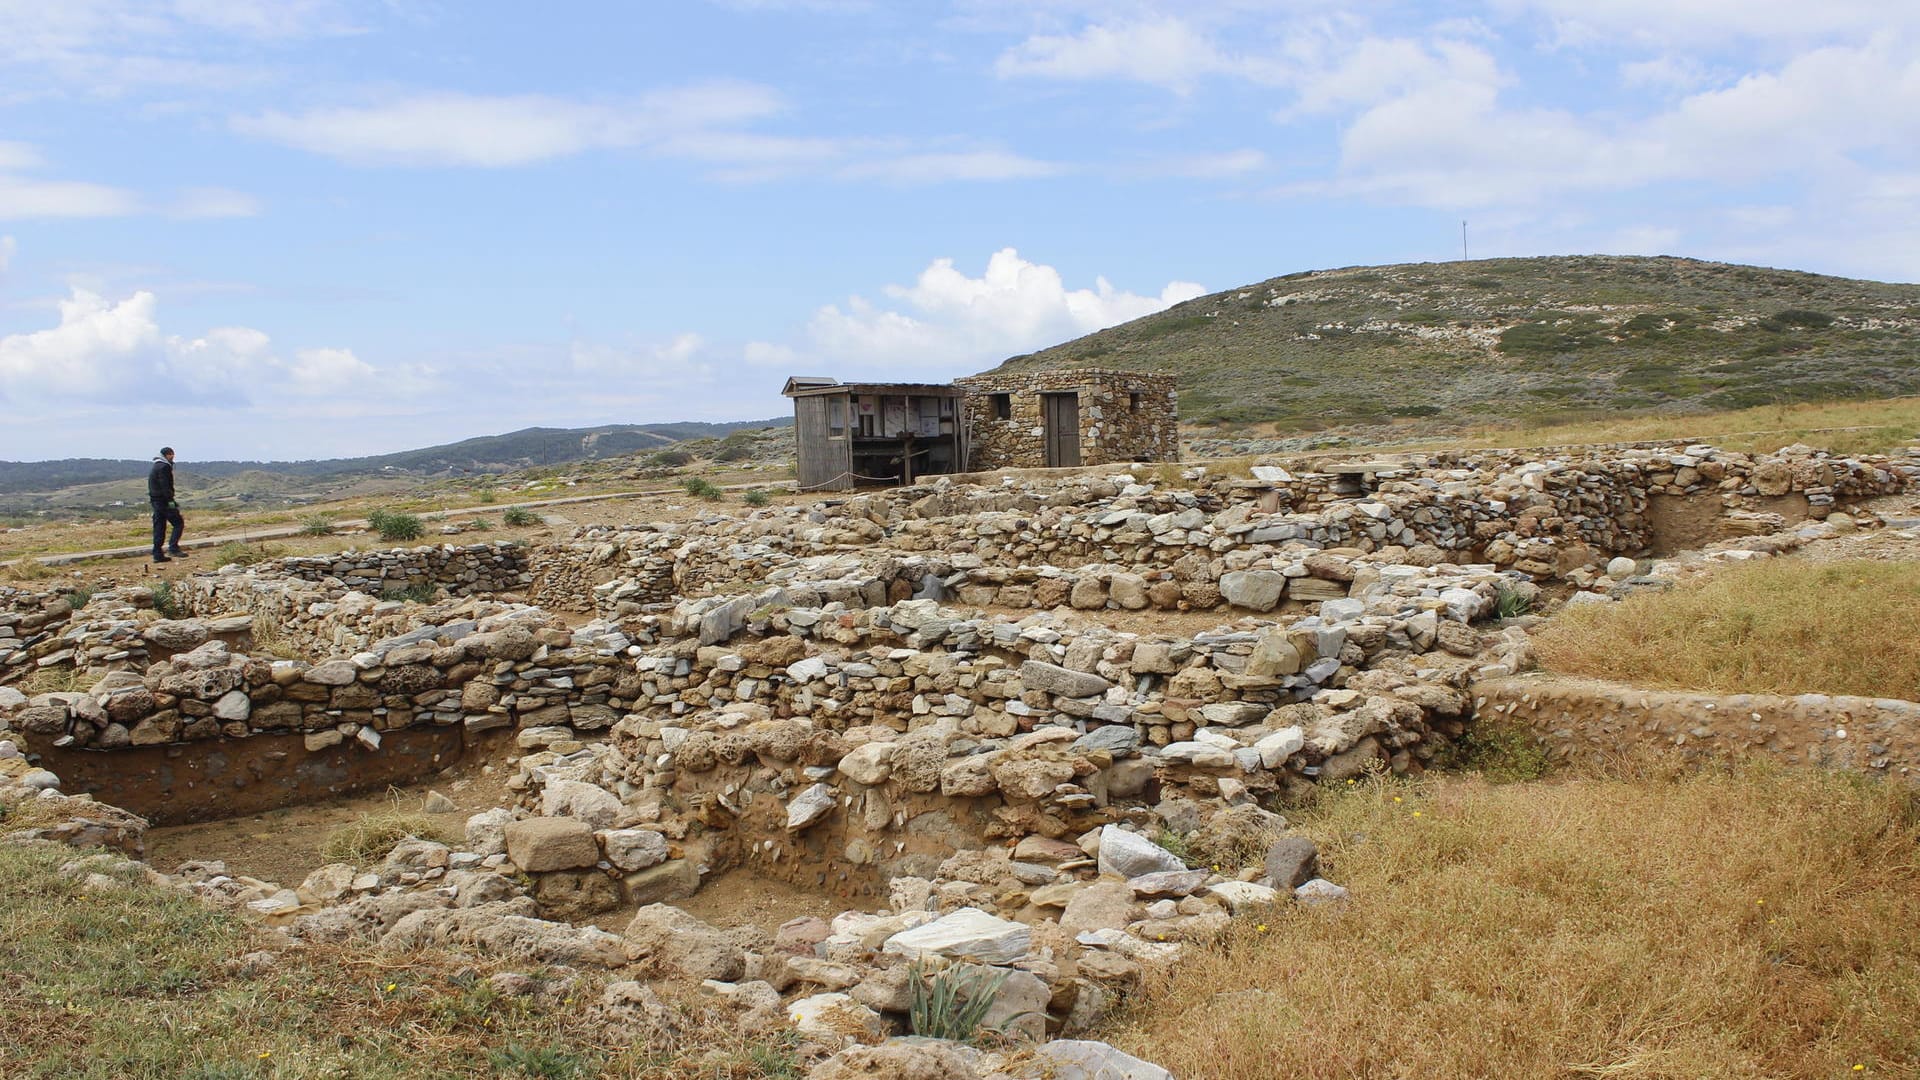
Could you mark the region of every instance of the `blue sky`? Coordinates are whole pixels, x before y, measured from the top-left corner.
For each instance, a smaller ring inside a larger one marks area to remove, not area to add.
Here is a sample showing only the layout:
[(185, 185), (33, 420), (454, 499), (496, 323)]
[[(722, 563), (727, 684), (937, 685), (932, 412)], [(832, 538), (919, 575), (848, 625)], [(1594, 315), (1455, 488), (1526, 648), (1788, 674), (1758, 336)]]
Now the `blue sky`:
[(0, 0), (0, 459), (146, 455), (166, 441), (191, 458), (309, 458), (378, 453), (522, 427), (778, 416), (788, 373), (942, 380), (1209, 292), (1307, 268), (1457, 258), (1465, 218), (1474, 257), (1594, 252), (1685, 255), (1909, 282), (1920, 277), (1920, 3), (1869, 0), (1501, 0), (1459, 5), (1386, 1), (748, 0), (545, 4), (388, 0)]

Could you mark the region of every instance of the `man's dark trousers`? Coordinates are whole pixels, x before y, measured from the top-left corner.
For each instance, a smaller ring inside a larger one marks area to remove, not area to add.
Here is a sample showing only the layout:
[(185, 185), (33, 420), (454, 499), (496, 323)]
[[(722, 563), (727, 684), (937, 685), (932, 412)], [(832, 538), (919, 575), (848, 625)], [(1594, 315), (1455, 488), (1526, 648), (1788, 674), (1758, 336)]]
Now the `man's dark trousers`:
[(180, 510), (175, 506), (157, 502), (151, 504), (152, 510), (153, 553), (156, 557), (161, 556), (168, 526), (171, 526), (171, 543), (166, 546), (176, 551), (184, 528), (184, 521)]

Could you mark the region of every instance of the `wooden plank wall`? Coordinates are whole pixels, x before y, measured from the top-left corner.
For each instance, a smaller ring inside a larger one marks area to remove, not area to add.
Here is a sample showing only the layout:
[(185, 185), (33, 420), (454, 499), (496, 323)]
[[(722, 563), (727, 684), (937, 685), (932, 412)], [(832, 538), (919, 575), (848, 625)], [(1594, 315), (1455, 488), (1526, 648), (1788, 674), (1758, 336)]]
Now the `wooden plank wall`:
[(829, 400), (845, 401), (845, 396), (827, 395), (795, 397), (796, 441), (796, 479), (801, 490), (845, 490), (853, 485), (848, 475), (851, 465), (850, 437), (844, 428), (839, 439), (828, 438)]

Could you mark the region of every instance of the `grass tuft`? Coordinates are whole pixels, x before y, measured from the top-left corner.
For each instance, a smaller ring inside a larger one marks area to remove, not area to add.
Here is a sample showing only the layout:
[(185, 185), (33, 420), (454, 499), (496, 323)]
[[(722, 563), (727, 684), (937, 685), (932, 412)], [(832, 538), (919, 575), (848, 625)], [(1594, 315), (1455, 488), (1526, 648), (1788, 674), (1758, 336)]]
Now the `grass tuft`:
[(242, 541), (230, 541), (218, 548), (215, 554), (215, 565), (237, 564), (243, 566), (249, 566), (279, 558), (286, 554), (286, 548), (280, 545), (268, 544), (249, 544)]
[(427, 839), (450, 844), (454, 839), (436, 820), (427, 815), (394, 810), (371, 814), (332, 832), (322, 846), (322, 853), (328, 860), (363, 865), (382, 859), (401, 841), (411, 838)]
[(541, 524), (541, 518), (532, 510), (522, 507), (510, 507), (502, 512), (502, 521), (504, 525), (511, 527), (525, 527)]
[(1534, 637), (1541, 666), (1558, 673), (1629, 682), (1643, 686), (1722, 693), (1819, 693), (1920, 699), (1920, 636), (1886, 632), (1886, 628), (1907, 625), (1920, 606), (1920, 571), (1913, 563), (1858, 561), (1817, 563), (1788, 558), (1729, 566), (1665, 592), (1637, 594), (1619, 603), (1565, 608)]

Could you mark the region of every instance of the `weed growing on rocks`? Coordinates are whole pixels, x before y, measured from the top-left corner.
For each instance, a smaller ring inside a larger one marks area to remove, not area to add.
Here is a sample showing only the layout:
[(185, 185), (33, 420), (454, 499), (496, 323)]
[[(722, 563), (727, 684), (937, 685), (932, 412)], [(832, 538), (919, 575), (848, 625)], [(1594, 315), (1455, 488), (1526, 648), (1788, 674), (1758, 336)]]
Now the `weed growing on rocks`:
[(504, 525), (511, 527), (525, 527), (539, 524), (541, 519), (535, 512), (523, 507), (510, 507), (502, 512), (502, 521)]
[(706, 500), (714, 500), (720, 498), (723, 494), (722, 490), (711, 482), (703, 478), (697, 477), (691, 477), (682, 482), (682, 487), (689, 495)]
[(986, 969), (972, 970), (954, 967), (930, 976), (917, 961), (909, 970), (910, 1009), (909, 1018), (912, 1033), (918, 1036), (966, 1042), (976, 1041), (984, 1034), (983, 1023), (1008, 975), (1004, 972), (993, 973)]
[(331, 514), (321, 513), (302, 518), (301, 529), (302, 534), (308, 536), (324, 536), (331, 535), (336, 528)]
[(166, 618), (180, 618), (184, 613), (184, 606), (175, 593), (172, 582), (162, 579), (150, 588), (155, 611)]

